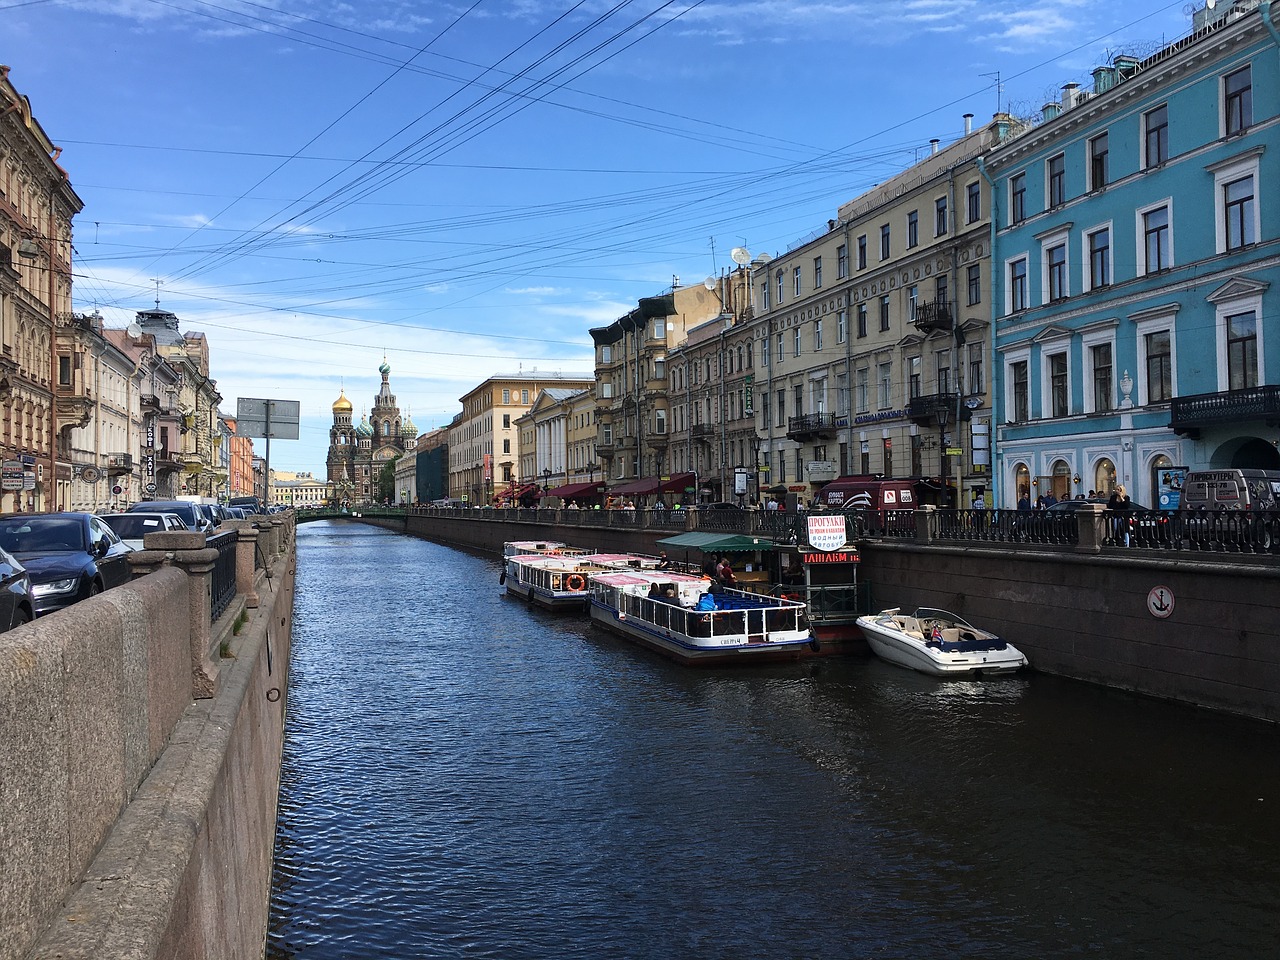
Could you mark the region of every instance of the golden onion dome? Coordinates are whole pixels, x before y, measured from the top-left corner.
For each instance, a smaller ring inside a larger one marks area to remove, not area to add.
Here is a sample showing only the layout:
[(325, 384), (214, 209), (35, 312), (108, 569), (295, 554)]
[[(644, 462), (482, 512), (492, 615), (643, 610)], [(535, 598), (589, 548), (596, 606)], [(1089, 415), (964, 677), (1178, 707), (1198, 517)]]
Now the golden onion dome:
[(343, 390), (338, 400), (333, 403), (332, 408), (333, 413), (351, 413), (353, 410), (353, 405), (345, 396), (345, 391)]

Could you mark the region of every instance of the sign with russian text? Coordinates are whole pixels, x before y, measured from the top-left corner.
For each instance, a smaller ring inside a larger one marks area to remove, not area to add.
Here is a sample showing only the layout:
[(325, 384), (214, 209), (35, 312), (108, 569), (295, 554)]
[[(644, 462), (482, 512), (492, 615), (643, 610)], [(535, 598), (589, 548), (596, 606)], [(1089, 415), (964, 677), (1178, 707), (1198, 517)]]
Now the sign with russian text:
[(843, 514), (813, 515), (806, 518), (808, 530), (808, 541), (815, 549), (823, 551), (831, 551), (839, 549), (847, 543), (845, 518)]
[(859, 556), (857, 552), (849, 551), (838, 551), (840, 552), (817, 553), (806, 553), (802, 555), (804, 563), (808, 565), (816, 565), (840, 563), (859, 563)]

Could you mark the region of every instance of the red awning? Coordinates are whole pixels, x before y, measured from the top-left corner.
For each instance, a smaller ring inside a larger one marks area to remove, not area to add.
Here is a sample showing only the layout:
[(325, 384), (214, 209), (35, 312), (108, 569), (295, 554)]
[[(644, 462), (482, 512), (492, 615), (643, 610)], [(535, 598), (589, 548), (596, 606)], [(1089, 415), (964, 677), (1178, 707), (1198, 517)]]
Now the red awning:
[(663, 492), (680, 492), (693, 485), (695, 474), (691, 473), (672, 474), (669, 478), (655, 477), (642, 478), (625, 483), (609, 490), (610, 495), (651, 495)]
[(496, 499), (503, 501), (520, 499), (538, 489), (537, 484), (522, 484), (524, 485), (513, 484), (511, 487), (497, 494)]
[(569, 483), (549, 490), (543, 495), (564, 499), (599, 496), (605, 489), (605, 480), (600, 481)]

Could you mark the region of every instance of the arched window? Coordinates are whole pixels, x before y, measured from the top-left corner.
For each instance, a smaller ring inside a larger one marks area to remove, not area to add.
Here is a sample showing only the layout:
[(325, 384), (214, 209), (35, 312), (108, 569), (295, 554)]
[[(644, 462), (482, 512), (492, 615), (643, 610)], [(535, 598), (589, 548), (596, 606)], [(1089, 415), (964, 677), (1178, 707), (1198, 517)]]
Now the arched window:
[(1028, 466), (1024, 463), (1018, 463), (1014, 469), (1014, 480), (1015, 500), (1020, 501), (1024, 499), (1031, 500), (1031, 475)]
[(1097, 462), (1094, 471), (1094, 489), (1098, 497), (1109, 497), (1116, 485), (1116, 471), (1114, 463), (1109, 458), (1103, 458)]
[(1068, 464), (1060, 459), (1054, 462), (1051, 471), (1051, 491), (1055, 499), (1060, 501), (1070, 499), (1074, 494), (1071, 488), (1071, 473)]

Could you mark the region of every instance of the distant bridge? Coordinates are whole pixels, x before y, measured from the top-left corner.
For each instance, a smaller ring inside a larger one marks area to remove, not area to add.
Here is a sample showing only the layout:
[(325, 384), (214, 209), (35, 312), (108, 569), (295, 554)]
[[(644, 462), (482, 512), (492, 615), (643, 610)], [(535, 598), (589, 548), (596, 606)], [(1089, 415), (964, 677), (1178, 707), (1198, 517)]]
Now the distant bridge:
[(364, 518), (403, 518), (406, 513), (405, 508), (390, 506), (369, 506), (355, 509), (332, 507), (300, 508), (295, 510), (296, 522), (300, 524), (312, 521), (341, 519), (356, 520)]

